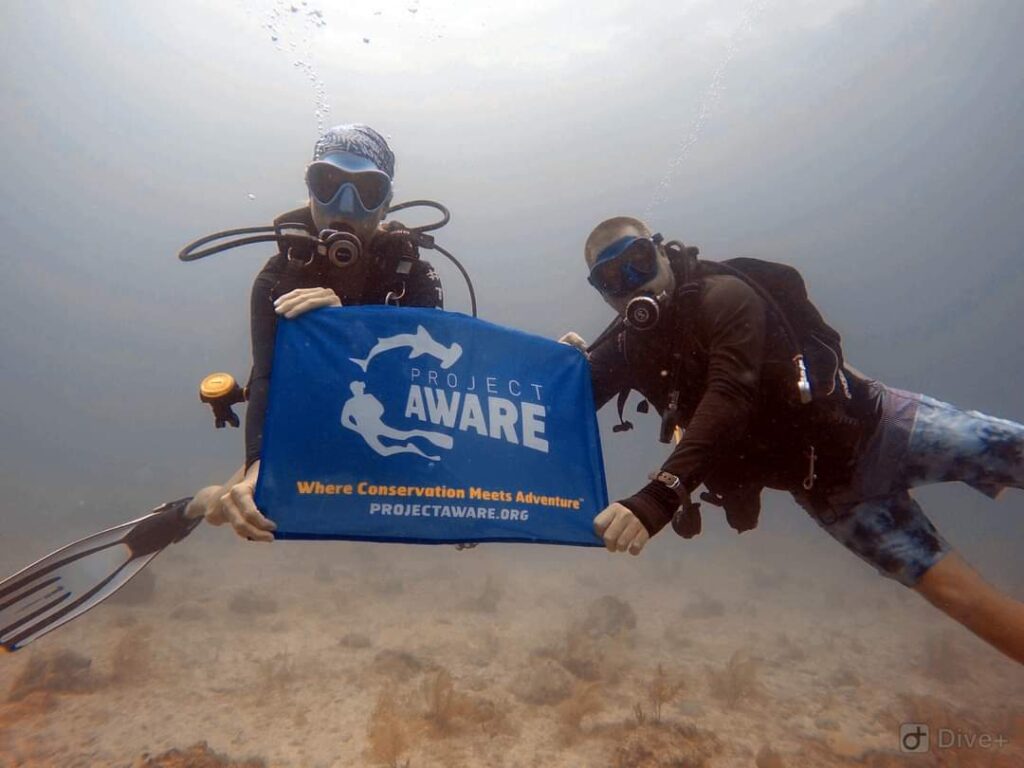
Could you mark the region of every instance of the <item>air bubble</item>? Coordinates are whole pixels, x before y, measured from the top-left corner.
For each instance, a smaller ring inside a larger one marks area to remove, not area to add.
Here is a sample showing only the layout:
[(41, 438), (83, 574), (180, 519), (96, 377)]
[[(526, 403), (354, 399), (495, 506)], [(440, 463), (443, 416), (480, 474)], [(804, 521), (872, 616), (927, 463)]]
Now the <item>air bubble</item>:
[(677, 171), (687, 157), (691, 149), (698, 141), (708, 120), (720, 99), (726, 72), (740, 45), (742, 38), (749, 33), (754, 24), (764, 11), (767, 0), (749, 0), (743, 9), (739, 23), (728, 40), (723, 58), (714, 72), (687, 134), (677, 147), (673, 157), (667, 164), (666, 169), (643, 212), (643, 219), (651, 217), (655, 208), (666, 202), (668, 193)]
[(262, 14), (261, 25), (267, 32), (273, 46), (287, 56), (293, 67), (301, 72), (304, 78), (310, 83), (314, 98), (313, 102), (318, 130), (323, 131), (323, 120), (330, 112), (323, 81), (318, 77), (310, 49), (312, 37), (318, 30), (327, 26), (322, 10), (306, 0), (275, 0)]

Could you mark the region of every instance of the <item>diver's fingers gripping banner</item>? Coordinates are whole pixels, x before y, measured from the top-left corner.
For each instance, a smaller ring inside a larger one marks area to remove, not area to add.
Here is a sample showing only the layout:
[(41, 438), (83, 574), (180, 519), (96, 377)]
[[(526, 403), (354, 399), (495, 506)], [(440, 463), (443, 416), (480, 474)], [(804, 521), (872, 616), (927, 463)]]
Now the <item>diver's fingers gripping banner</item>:
[(587, 361), (577, 350), (556, 342), (458, 314), (429, 309), (374, 307), (323, 308), (292, 321), (279, 321), (256, 499), (259, 508), (277, 523), (277, 538), (324, 538), (433, 543), (504, 541), (600, 546), (591, 522), (607, 504), (607, 493)]

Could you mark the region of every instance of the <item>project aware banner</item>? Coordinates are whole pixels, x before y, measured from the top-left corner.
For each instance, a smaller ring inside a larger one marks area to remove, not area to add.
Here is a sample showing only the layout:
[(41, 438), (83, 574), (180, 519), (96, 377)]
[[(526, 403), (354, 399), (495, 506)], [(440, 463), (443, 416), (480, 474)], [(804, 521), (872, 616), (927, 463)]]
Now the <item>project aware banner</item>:
[(321, 538), (430, 543), (509, 541), (598, 546), (601, 542), (592, 531), (592, 518), (607, 505), (607, 493), (587, 361), (578, 351), (566, 345), (461, 315), (437, 310), (372, 306), (322, 309), (278, 325), (256, 500), (258, 507), (277, 524), (277, 538)]

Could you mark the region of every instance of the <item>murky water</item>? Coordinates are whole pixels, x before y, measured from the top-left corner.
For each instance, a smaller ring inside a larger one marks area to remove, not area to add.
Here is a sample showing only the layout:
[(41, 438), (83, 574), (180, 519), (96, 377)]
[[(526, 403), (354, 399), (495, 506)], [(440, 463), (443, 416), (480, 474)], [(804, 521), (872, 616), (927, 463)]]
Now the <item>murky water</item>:
[(284, 0), (274, 0), (273, 4), (261, 13), (261, 26), (268, 36), (276, 51), (284, 53), (293, 58), (292, 65), (302, 73), (312, 91), (314, 107), (313, 111), (318, 133), (323, 131), (329, 119), (330, 107), (325, 84), (318, 72), (313, 53), (313, 42), (316, 35), (328, 25), (323, 10), (319, 5), (300, 0), (294, 3)]
[(696, 145), (708, 121), (712, 116), (726, 86), (726, 79), (729, 66), (752, 29), (768, 6), (767, 0), (750, 0), (743, 7), (739, 20), (726, 42), (722, 56), (702, 96), (690, 127), (666, 163), (664, 172), (644, 210), (642, 218), (650, 219), (665, 202), (672, 185), (692, 148)]
[[(188, 0), (172, 4), (23, 4), (4, 7), (0, 195), (6, 259), (0, 290), (0, 578), (67, 543), (229, 477), (243, 460), (243, 430), (217, 429), (196, 385), (213, 370), (248, 378), (252, 280), (275, 249), (263, 244), (183, 265), (175, 256), (185, 243), (215, 230), (260, 225), (309, 202), (303, 175), (319, 130), (339, 122), (369, 123), (396, 152), (395, 201), (434, 198), (451, 208), (452, 223), (433, 234), (472, 274), (483, 319), (554, 339), (571, 328), (592, 341), (613, 313), (588, 284), (582, 249), (590, 229), (608, 216), (644, 214), (655, 231), (701, 246), (701, 257), (758, 256), (798, 267), (817, 305), (841, 333), (848, 359), (888, 384), (1022, 423), (1021, 268), (1024, 114), (1019, 36), (1024, 10), (1013, 4), (798, 2), (591, 3), (255, 2), (215, 5)], [(0, 767), (335, 766), (822, 768), (917, 766), (1008, 768), (1024, 765), (1023, 668), (831, 539), (784, 493), (766, 492), (759, 527), (738, 537), (709, 504), (698, 539), (660, 532), (638, 558), (570, 547), (490, 543), (473, 548), (343, 542), (244, 542), (227, 527), (199, 526), (105, 604), (0, 660)], [(915, 500), (958, 552), (1007, 597), (1024, 599), (1024, 495), (1011, 489), (997, 502), (956, 483), (915, 490)], [(665, 458), (656, 418), (629, 405), (633, 431), (616, 433), (612, 405), (598, 416), (610, 498), (632, 495)], [(445, 287), (447, 309), (469, 312), (458, 268), (424, 249)], [(50, 583), (34, 599), (61, 596)]]

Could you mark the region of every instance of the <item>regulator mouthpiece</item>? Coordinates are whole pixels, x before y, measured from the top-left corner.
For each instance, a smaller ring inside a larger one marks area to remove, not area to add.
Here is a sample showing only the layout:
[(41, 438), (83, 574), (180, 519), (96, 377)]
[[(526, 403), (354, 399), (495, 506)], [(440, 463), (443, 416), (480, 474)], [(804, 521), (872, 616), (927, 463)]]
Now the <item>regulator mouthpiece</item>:
[(363, 246), (359, 237), (351, 233), (342, 231), (324, 230), (321, 234), (321, 242), (317, 247), (318, 253), (327, 257), (331, 264), (337, 268), (344, 269), (356, 264), (361, 258), (363, 254)]
[(637, 331), (647, 331), (653, 329), (658, 323), (660, 319), (661, 309), (657, 300), (650, 296), (638, 296), (629, 301), (624, 312), (624, 319), (627, 325)]

